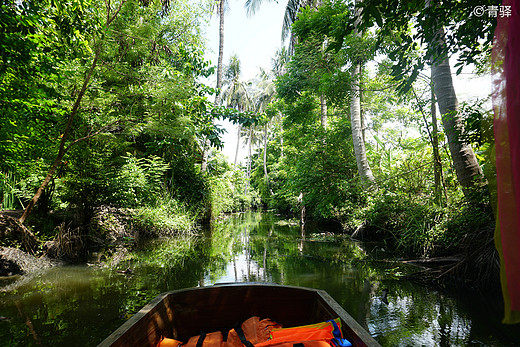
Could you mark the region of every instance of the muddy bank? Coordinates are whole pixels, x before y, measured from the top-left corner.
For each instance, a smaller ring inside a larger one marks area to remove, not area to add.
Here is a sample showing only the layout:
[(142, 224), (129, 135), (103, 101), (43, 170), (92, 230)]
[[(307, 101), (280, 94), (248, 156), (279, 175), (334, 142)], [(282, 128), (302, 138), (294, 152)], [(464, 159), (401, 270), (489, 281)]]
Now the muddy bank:
[(47, 269), (59, 263), (46, 257), (37, 258), (26, 253), (18, 249), (5, 247), (0, 247), (0, 277), (5, 277), (17, 275), (23, 275)]
[[(26, 275), (39, 270), (43, 270), (57, 264), (94, 262), (115, 265), (125, 256), (129, 248), (133, 248), (141, 237), (142, 231), (134, 225), (131, 210), (123, 209), (107, 206), (102, 206), (95, 209), (89, 219), (85, 222), (83, 218), (78, 218), (76, 211), (66, 211), (52, 212), (45, 216), (45, 221), (51, 221), (55, 226), (53, 240), (44, 242), (37, 240), (36, 252), (24, 246), (23, 236), (32, 232), (18, 222), (17, 218), (22, 211), (0, 211), (0, 236), (2, 240), (0, 247), (0, 277), (19, 276)], [(36, 218), (35, 227), (38, 230), (38, 223)]]
[(8, 291), (16, 288), (28, 281), (35, 276), (49, 269), (54, 266), (61, 265), (61, 262), (45, 257), (37, 258), (19, 249), (6, 247), (0, 247), (0, 291)]

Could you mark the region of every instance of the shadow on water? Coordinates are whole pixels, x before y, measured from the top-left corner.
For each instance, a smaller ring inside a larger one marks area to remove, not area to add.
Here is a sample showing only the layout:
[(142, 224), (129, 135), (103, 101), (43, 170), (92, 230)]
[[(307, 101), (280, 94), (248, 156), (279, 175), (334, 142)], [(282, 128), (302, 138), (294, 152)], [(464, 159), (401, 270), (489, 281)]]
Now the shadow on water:
[(134, 252), (116, 268), (76, 266), (54, 268), (29, 280), (14, 289), (0, 292), (0, 346), (60, 345), (89, 346), (96, 345), (159, 293), (169, 290), (227, 282), (271, 282), (324, 289), (333, 297), (384, 346), (496, 346), (517, 345), (520, 340), (520, 329), (501, 325), (499, 316), (488, 310), (484, 300), (466, 295), (456, 298), (445, 293), (399, 279), (411, 269), (400, 262), (373, 259), (364, 248), (363, 244), (352, 242), (348, 238), (314, 226), (301, 233), (297, 222), (284, 220), (270, 213), (251, 212), (225, 217), (200, 236), (186, 236), (152, 241), (142, 249)]

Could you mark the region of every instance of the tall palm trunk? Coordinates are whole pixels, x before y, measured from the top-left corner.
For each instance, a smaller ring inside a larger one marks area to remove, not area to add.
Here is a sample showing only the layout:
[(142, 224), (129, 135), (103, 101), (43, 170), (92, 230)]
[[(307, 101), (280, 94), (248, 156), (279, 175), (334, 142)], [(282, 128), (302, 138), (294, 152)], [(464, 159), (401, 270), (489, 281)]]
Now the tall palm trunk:
[(234, 164), (235, 168), (237, 166), (238, 158), (239, 149), (241, 136), (242, 126), (241, 124), (238, 125), (237, 138), (237, 142), (235, 154)]
[(272, 191), (269, 186), (269, 180), (267, 168), (267, 158), (268, 138), (268, 124), (266, 124), (264, 130), (264, 141), (263, 160), (263, 164), (265, 180), (266, 188), (270, 190), (272, 196)]
[[(371, 183), (376, 182), (367, 160), (365, 143), (364, 141), (363, 126), (361, 118), (361, 96), (360, 92), (361, 69), (361, 62), (355, 62), (353, 73), (351, 105), (350, 106), (351, 126), (354, 149), (358, 171), (361, 178), (362, 182), (371, 184)], [(357, 20), (356, 18), (356, 26), (361, 19), (361, 14), (359, 8), (356, 11)], [(355, 27), (354, 31), (354, 35), (361, 37), (361, 35)]]
[(251, 126), (249, 131), (248, 148), (248, 158), (246, 172), (246, 180), (245, 195), (247, 195), (249, 188), (250, 183), (251, 167), (252, 157), (251, 159), (252, 149), (252, 135), (253, 129)]
[[(470, 145), (461, 140), (464, 130), (463, 120), (459, 112), (458, 101), (455, 92), (449, 63), (449, 59), (446, 57), (438, 61), (433, 61), (431, 68), (431, 76), (438, 105), (448, 142), (449, 147), (458, 181), (461, 186), (466, 197), (471, 201), (472, 192), (484, 184), (483, 175), (482, 170)], [(437, 47), (446, 47), (446, 41), (444, 29), (440, 27), (430, 45), (434, 48), (430, 50), (434, 52)], [(425, 7), (435, 6), (431, 0), (426, 0)]]
[(433, 148), (434, 170), (435, 194), (435, 199), (439, 205), (441, 203), (443, 194), (446, 197), (446, 193), (442, 170), (442, 164), (439, 151), (438, 130), (437, 124), (436, 109), (436, 104), (434, 89), (432, 83), (431, 88), (431, 106), (432, 128), (432, 144)]
[[(219, 27), (219, 51), (217, 71), (217, 93), (215, 97), (215, 105), (220, 105), (221, 95), (220, 90), (222, 87), (222, 81), (223, 59), (224, 37), (224, 10), (225, 0), (220, 0), (218, 6), (219, 20), (220, 18)], [(207, 165), (210, 148), (210, 143), (209, 139), (205, 138), (202, 145), (202, 152), (201, 171), (206, 173), (207, 169)]]
[[(462, 141), (461, 138), (464, 133), (463, 119), (458, 111), (458, 101), (455, 92), (448, 58), (444, 58), (441, 62), (432, 64), (432, 79), (439, 109), (442, 116), (442, 122), (448, 141), (448, 143), (458, 181), (462, 186), (464, 194), (468, 197), (473, 190), (483, 184), (483, 175), (482, 170), (470, 145)], [(440, 30), (438, 39), (445, 43), (444, 31)]]
[(359, 87), (361, 71), (361, 66), (359, 63), (355, 65), (354, 70), (352, 93), (350, 116), (351, 116), (351, 121), (352, 135), (357, 166), (359, 174), (363, 182), (373, 183), (375, 179), (369, 165), (367, 160), (365, 143), (363, 140), (363, 132), (361, 120), (361, 108), (359, 91)]
[(220, 90), (222, 87), (223, 56), (224, 44), (224, 10), (225, 0), (220, 0), (218, 9), (219, 11), (219, 17), (220, 21), (219, 26), (219, 50), (217, 70), (217, 83), (216, 88), (218, 89), (215, 101), (215, 104), (220, 104), (221, 96)]

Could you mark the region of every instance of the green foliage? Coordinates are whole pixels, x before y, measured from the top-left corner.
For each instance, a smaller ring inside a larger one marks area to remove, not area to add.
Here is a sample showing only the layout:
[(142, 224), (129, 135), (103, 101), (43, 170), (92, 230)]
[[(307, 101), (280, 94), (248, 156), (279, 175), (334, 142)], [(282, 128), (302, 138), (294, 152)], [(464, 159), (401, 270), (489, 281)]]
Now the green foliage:
[[(427, 7), (424, 1), (409, 1), (405, 3), (397, 1), (380, 1), (371, 0), (359, 2), (362, 9), (362, 20), (360, 24), (361, 28), (365, 29), (376, 27), (378, 31), (378, 45), (386, 42), (388, 37), (399, 38), (399, 42), (392, 46), (389, 56), (395, 63), (393, 69), (393, 75), (397, 81), (401, 81), (399, 89), (405, 91), (409, 89), (426, 63), (440, 60), (447, 56), (457, 55), (458, 63), (457, 73), (461, 72), (463, 66), (467, 66), (473, 64), (481, 67), (487, 64), (488, 57), (491, 51), (494, 29), (497, 21), (491, 16), (484, 16), (470, 15), (474, 7), (465, 2), (453, 1), (432, 1), (432, 6)], [(438, 29), (444, 27), (446, 34), (446, 45), (431, 44), (437, 42)], [(497, 4), (492, 1), (484, 1), (477, 4), (486, 8)], [(426, 52), (419, 57), (413, 52), (426, 45)], [(412, 24), (414, 30), (409, 30)]]
[(281, 157), (281, 151), (279, 145), (279, 139), (275, 139), (269, 143), (270, 153), (268, 157), (269, 187), (266, 183), (260, 159), (257, 160), (257, 168), (253, 175), (254, 182), (261, 192), (262, 199), (270, 208), (274, 208), (295, 213), (299, 210), (298, 196), (303, 193), (303, 203), (306, 207), (309, 215), (317, 219), (330, 219), (343, 220), (353, 213), (355, 206), (364, 201), (357, 177), (357, 169), (351, 141), (350, 124), (343, 116), (330, 122), (329, 128), (326, 132), (316, 122), (315, 114), (308, 111), (306, 118), (303, 109), (311, 105), (313, 98), (300, 98), (292, 109), (292, 105), (287, 105), (287, 117), (284, 121), (284, 157)]
[(98, 22), (97, 14), (86, 10), (91, 1), (71, 1), (67, 7), (53, 1), (33, 1), (20, 3), (13, 1), (2, 2), (0, 14), (0, 115), (0, 152), (3, 158), (0, 167), (3, 171), (18, 172), (21, 178), (29, 173), (32, 160), (52, 157), (56, 148), (56, 139), (60, 136), (61, 118), (69, 107), (64, 104), (71, 100), (71, 93), (67, 93), (60, 85), (72, 76), (62, 69), (62, 61), (69, 61), (84, 58), (87, 52), (85, 38), (97, 28)]
[(184, 234), (193, 233), (196, 228), (196, 216), (180, 203), (166, 193), (161, 199), (157, 199), (155, 205), (138, 207), (133, 215), (133, 219), (136, 226), (146, 236), (163, 236), (172, 235), (180, 233)]
[[(395, 243), (398, 248), (402, 251), (425, 256), (432, 255), (442, 241), (442, 234), (445, 230), (439, 230), (437, 224), (444, 219), (445, 212), (438, 206), (425, 204), (410, 198), (409, 195), (398, 192), (383, 191), (371, 199), (372, 203), (366, 211), (365, 217), (369, 226), (382, 238), (386, 238), (389, 243)], [(448, 246), (448, 244), (444, 244), (441, 246)]]
[(303, 192), (303, 202), (312, 216), (321, 219), (340, 219), (345, 218), (351, 213), (354, 206), (362, 201), (351, 138), (350, 123), (342, 116), (337, 122), (331, 122), (329, 129), (325, 134), (320, 126), (307, 135), (305, 148), (299, 152), (289, 152), (288, 156), (297, 155), (296, 166), (291, 179), (294, 191)]
[(250, 208), (254, 208), (260, 206), (260, 199), (256, 191), (249, 189), (247, 194), (244, 193), (247, 179), (245, 173), (240, 169), (233, 168), (226, 160), (222, 154), (213, 152), (213, 156), (208, 160), (208, 173), (210, 174), (209, 183), (210, 190), (209, 199), (212, 211), (211, 215), (215, 218), (224, 213), (244, 211)]
[(16, 179), (12, 173), (5, 173), (0, 172), (0, 210), (13, 210), (17, 205), (17, 201), (15, 193), (15, 188), (17, 184)]
[(165, 173), (169, 167), (161, 158), (152, 156), (144, 158), (137, 158), (131, 155), (122, 157), (124, 164), (118, 169), (113, 178), (108, 185), (113, 192), (113, 201), (117, 204), (124, 207), (134, 207), (143, 204), (153, 204), (160, 195), (165, 189), (164, 180)]
[(292, 103), (287, 105), (284, 110), (285, 117), (283, 121), (284, 123), (284, 127), (289, 127), (293, 124), (296, 124), (300, 126), (309, 126), (315, 122), (317, 118), (317, 112), (316, 114), (318, 103), (317, 98), (307, 91), (306, 93), (304, 93), (297, 99)]

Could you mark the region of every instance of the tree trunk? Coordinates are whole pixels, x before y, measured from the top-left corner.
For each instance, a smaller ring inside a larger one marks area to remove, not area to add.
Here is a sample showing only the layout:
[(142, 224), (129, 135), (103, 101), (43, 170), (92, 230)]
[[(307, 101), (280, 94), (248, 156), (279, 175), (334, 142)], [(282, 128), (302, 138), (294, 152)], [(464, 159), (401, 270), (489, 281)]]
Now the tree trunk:
[[(219, 25), (219, 52), (217, 70), (217, 86), (216, 84), (217, 92), (214, 104), (219, 105), (221, 101), (221, 94), (220, 90), (222, 87), (222, 81), (223, 59), (224, 37), (224, 8), (225, 0), (220, 0), (219, 3), (218, 10), (220, 22)], [(207, 164), (209, 155), (210, 147), (210, 143), (208, 139), (204, 139), (202, 147), (202, 155), (201, 170), (203, 173), (207, 171)]]
[(202, 146), (202, 153), (201, 168), (201, 172), (205, 173), (207, 170), (207, 166), (209, 154), (210, 147), (208, 138), (204, 138)]
[(465, 195), (467, 198), (474, 189), (480, 187), (483, 183), (482, 171), (478, 163), (475, 155), (470, 145), (462, 141), (461, 137), (464, 133), (463, 121), (458, 110), (458, 101), (454, 90), (449, 61), (446, 57), (442, 62), (432, 65), (432, 79), (437, 100), (442, 117), (442, 121), (446, 134), (450, 151), (452, 158), (458, 181), (461, 185)]
[[(280, 124), (280, 151), (281, 151), (280, 155), (283, 159), (284, 155), (283, 130), (283, 120), (281, 120)], [(280, 113), (279, 111), (280, 119), (282, 118), (282, 116), (281, 111)]]
[(266, 189), (269, 189), (269, 182), (267, 168), (267, 157), (268, 137), (268, 124), (265, 125), (264, 134), (264, 141), (263, 160), (264, 175), (265, 177)]
[(220, 90), (222, 87), (223, 56), (224, 44), (224, 10), (225, 0), (220, 0), (218, 9), (220, 21), (219, 26), (219, 50), (217, 70), (217, 83), (216, 87), (217, 89), (217, 94), (215, 100), (215, 104), (218, 105), (220, 104), (221, 94)]
[(246, 172), (246, 180), (245, 195), (247, 195), (249, 187), (250, 181), (251, 167), (252, 157), (251, 159), (252, 147), (252, 128), (251, 126), (249, 131), (248, 148), (248, 156)]
[[(454, 89), (448, 57), (442, 58), (437, 61), (432, 56), (431, 76), (438, 105), (448, 142), (450, 153), (451, 154), (458, 181), (462, 188), (465, 196), (470, 201), (472, 200), (473, 192), (481, 187), (484, 183), (483, 172), (470, 145), (462, 141), (461, 138), (464, 133), (464, 125), (463, 120), (458, 110), (458, 101)], [(431, 51), (435, 51), (436, 48), (446, 46), (446, 41), (444, 29), (441, 26), (438, 30), (433, 41), (429, 43), (432, 47)], [(429, 7), (433, 5), (430, 0), (426, 0), (425, 6)]]
[(324, 130), (328, 129), (327, 128), (327, 105), (325, 97), (322, 93), (320, 96), (321, 112), (321, 124)]
[(373, 183), (375, 180), (367, 160), (365, 144), (363, 140), (363, 135), (361, 121), (361, 109), (359, 91), (359, 87), (361, 71), (361, 64), (356, 64), (354, 68), (353, 84), (352, 88), (351, 111), (350, 109), (351, 121), (352, 135), (357, 166), (359, 174), (363, 182)]
[(305, 193), (301, 192), (298, 197), (298, 201), (300, 212), (300, 226), (302, 234), (303, 236), (304, 234), (305, 225), (306, 217), (306, 210), (303, 199), (304, 198), (304, 194)]
[(361, 127), (363, 143), (366, 143), (365, 134), (366, 127), (365, 122), (363, 104), (363, 92), (362, 88), (359, 89), (360, 101), (360, 115)]
[(240, 142), (242, 126), (241, 124), (238, 125), (237, 138), (237, 142), (235, 155), (234, 166), (236, 167), (237, 165), (238, 157)]
[[(351, 105), (350, 110), (352, 134), (354, 149), (358, 171), (359, 174), (363, 183), (371, 184), (375, 182), (375, 179), (368, 163), (366, 152), (365, 143), (363, 137), (363, 128), (361, 118), (361, 98), (360, 91), (361, 69), (361, 62), (358, 61), (354, 66), (353, 75)], [(360, 8), (356, 8), (356, 19), (355, 26), (360, 22), (361, 18)], [(361, 35), (355, 27), (354, 29), (354, 35), (361, 37)], [(356, 5), (361, 1), (355, 1)]]
[(446, 195), (442, 171), (442, 164), (439, 151), (438, 132), (436, 112), (436, 104), (434, 89), (432, 83), (431, 88), (431, 106), (432, 128), (432, 145), (433, 149), (434, 171), (435, 193), (435, 199), (438, 204), (441, 204), (443, 193), (444, 190), (444, 195)]
[[(101, 50), (101, 43), (96, 48), (94, 58), (87, 74), (85, 78), (81, 89), (72, 108), (66, 127), (62, 136), (57, 156), (48, 173), (41, 185), (27, 206), (22, 216), (20, 217), (19, 222), (23, 224), (38, 201), (43, 192), (48, 185), (61, 162), (65, 154), (70, 147), (70, 144), (66, 149), (65, 144), (71, 129), (73, 120), (79, 108), (82, 99), (85, 93), (94, 70), (96, 68)], [(119, 13), (123, 5), (126, 1), (122, 0), (113, 14), (111, 13), (110, 2), (105, 3), (107, 7), (106, 10), (107, 14), (105, 28), (107, 29)], [(80, 139), (73, 142), (71, 145), (80, 141)]]

